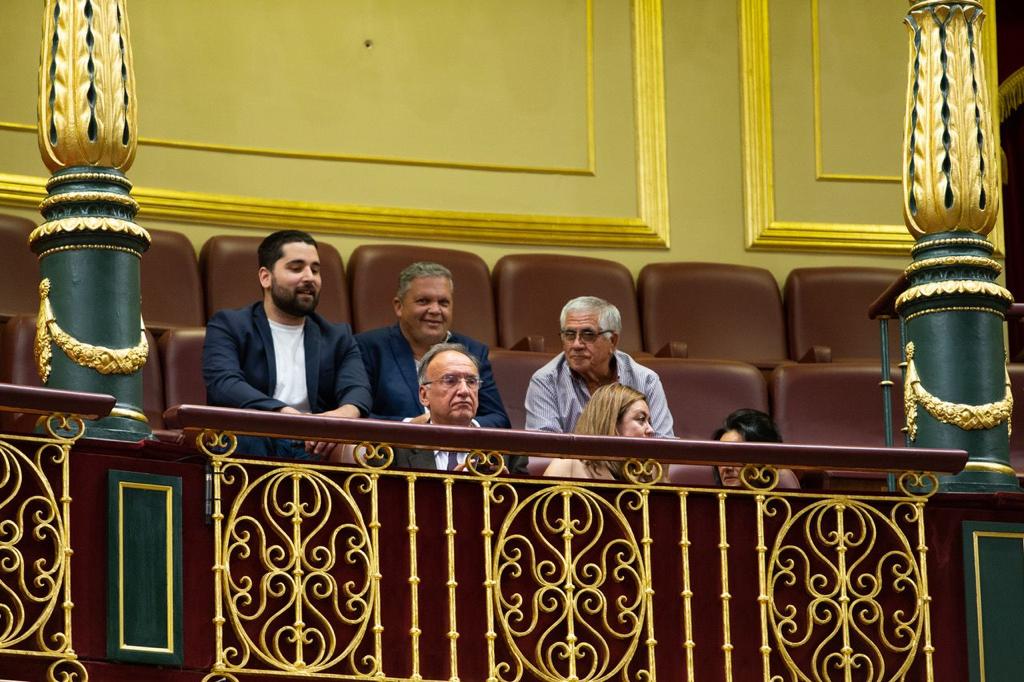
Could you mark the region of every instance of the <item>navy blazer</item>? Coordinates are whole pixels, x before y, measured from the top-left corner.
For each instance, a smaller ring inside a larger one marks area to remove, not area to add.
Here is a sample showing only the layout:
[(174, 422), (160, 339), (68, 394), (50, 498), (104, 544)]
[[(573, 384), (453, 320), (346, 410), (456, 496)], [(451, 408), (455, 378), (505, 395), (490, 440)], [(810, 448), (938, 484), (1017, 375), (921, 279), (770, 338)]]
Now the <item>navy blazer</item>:
[[(419, 400), (419, 387), (412, 350), (397, 324), (357, 334), (355, 338), (361, 350), (373, 397), (370, 417), (396, 420), (423, 414), (424, 409)], [(479, 362), (479, 370), (482, 383), (479, 394), (479, 402), (476, 420), (481, 427), (510, 428), (510, 422), (494, 380), (488, 356), (488, 346), (467, 336), (452, 332), (448, 341), (464, 345)]]
[[(203, 352), (203, 372), (209, 404), (219, 406), (275, 411), (286, 405), (272, 397), (276, 381), (276, 364), (272, 334), (262, 301), (244, 308), (218, 311), (208, 322)], [(369, 385), (358, 347), (347, 324), (333, 324), (314, 313), (306, 316), (303, 337), (307, 388), (311, 413), (322, 413), (349, 403), (356, 406), (363, 415), (368, 415), (371, 403)]]
[[(437, 471), (435, 450), (427, 449), (394, 448), (394, 459), (391, 468), (432, 470)], [(528, 464), (528, 457), (517, 455), (505, 455), (505, 463), (511, 475), (529, 475)]]

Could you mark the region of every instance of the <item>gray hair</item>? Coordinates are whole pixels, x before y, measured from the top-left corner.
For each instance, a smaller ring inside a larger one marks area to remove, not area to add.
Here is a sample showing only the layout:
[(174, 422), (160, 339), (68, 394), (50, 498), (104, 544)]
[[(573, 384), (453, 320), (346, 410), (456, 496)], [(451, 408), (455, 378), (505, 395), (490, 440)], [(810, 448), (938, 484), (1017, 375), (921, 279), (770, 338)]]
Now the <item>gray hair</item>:
[(411, 287), (412, 281), (419, 278), (434, 277), (444, 277), (450, 282), (454, 291), (454, 283), (450, 270), (444, 266), (437, 263), (421, 261), (415, 262), (403, 269), (399, 275), (399, 282), (396, 297), (401, 300)]
[(560, 314), (560, 327), (565, 328), (567, 316), (571, 313), (596, 313), (598, 317), (598, 323), (601, 329), (618, 333), (621, 331), (621, 316), (617, 307), (605, 300), (594, 296), (581, 296), (572, 299), (566, 303)]
[(427, 381), (426, 375), (430, 364), (436, 356), (441, 353), (451, 351), (460, 353), (470, 359), (479, 373), (479, 362), (477, 358), (471, 354), (465, 345), (458, 343), (440, 343), (434, 345), (423, 355), (417, 371), (418, 377), (418, 381), (421, 385)]

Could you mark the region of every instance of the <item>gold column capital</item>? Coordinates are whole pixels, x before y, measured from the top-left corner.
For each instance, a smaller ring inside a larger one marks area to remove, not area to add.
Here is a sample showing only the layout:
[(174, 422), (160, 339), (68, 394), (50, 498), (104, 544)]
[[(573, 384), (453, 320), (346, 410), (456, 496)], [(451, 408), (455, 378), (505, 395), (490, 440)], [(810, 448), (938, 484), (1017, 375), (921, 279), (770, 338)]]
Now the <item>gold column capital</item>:
[(965, 231), (986, 235), (995, 227), (1000, 203), (1000, 175), (982, 41), (982, 26), (985, 14), (980, 3), (973, 0), (919, 0), (912, 3), (906, 21), (910, 34), (910, 63), (902, 170), (905, 224), (915, 238), (938, 232)]
[(38, 94), (38, 142), (43, 161), (51, 172), (78, 166), (101, 166), (126, 171), (133, 162), (137, 144), (137, 109), (132, 56), (125, 0), (46, 0), (44, 8)]

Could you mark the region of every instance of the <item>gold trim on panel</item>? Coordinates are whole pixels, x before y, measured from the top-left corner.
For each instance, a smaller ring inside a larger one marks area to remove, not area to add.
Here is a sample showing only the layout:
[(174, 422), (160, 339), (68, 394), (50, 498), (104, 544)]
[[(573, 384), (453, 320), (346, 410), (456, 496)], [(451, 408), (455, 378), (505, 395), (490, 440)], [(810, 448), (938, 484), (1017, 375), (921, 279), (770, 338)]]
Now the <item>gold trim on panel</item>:
[[(230, 226), (292, 228), (361, 236), (497, 243), (632, 248), (668, 248), (670, 241), (668, 194), (661, 0), (631, 0), (634, 98), (637, 216), (590, 217), (586, 216), (541, 215), (398, 208), (307, 202), (181, 191), (164, 188), (139, 188), (132, 194), (140, 202), (140, 218)], [(348, 157), (339, 160), (459, 169), (468, 171), (535, 172), (594, 175), (596, 163), (592, 101), (594, 70), (592, 57), (588, 56), (587, 73), (590, 168), (582, 172), (560, 169), (540, 171), (522, 167), (466, 164), (458, 165), (380, 157)], [(44, 178), (0, 173), (0, 204), (34, 209), (46, 196)], [(140, 138), (141, 144), (225, 153), (257, 153), (263, 156), (282, 156), (278, 151), (219, 146)], [(0, 123), (0, 130), (34, 132), (37, 127), (14, 123)], [(284, 153), (287, 158), (329, 159), (330, 155), (299, 156), (305, 153)], [(592, 25), (591, 3), (587, 2), (588, 41)]]
[(985, 652), (983, 628), (983, 606), (981, 598), (981, 575), (979, 555), (979, 538), (1006, 538), (1024, 540), (1024, 533), (1019, 533), (992, 531), (984, 531), (974, 530), (972, 534), (972, 541), (974, 558), (976, 614), (977, 620), (979, 667), (980, 681), (985, 682), (986, 678), (985, 669)]
[[(118, 486), (118, 624), (119, 649), (124, 650), (142, 652), (174, 654), (174, 593), (173, 530), (174, 526), (173, 509), (173, 486), (124, 481), (119, 481)], [(124, 637), (125, 632), (124, 623), (124, 501), (123, 497), (125, 489), (132, 489), (164, 492), (165, 498), (166, 605), (167, 630), (166, 635), (167, 647), (154, 647), (126, 644)]]
[[(837, 252), (853, 252), (883, 254), (907, 254), (914, 241), (903, 224), (865, 224), (786, 221), (778, 220), (775, 213), (775, 198), (769, 9), (769, 0), (740, 0), (740, 18), (743, 180), (746, 245), (749, 250)], [(995, 21), (989, 21), (985, 27), (985, 57), (990, 64), (995, 64)], [(1002, 225), (998, 225), (991, 235), (996, 255), (1002, 255), (1004, 248)], [(867, 180), (853, 176), (835, 175), (822, 180), (849, 182), (863, 182)], [(985, 0), (983, 4), (990, 18), (994, 17), (994, 0)], [(995, 91), (994, 69), (990, 69), (990, 87)]]
[(824, 168), (822, 138), (821, 85), (821, 64), (820, 43), (821, 39), (820, 22), (820, 0), (811, 0), (811, 31), (812, 53), (813, 103), (815, 162), (815, 179), (821, 181), (860, 182), (879, 183), (899, 183), (901, 179), (896, 175), (870, 175), (860, 174), (826, 173)]
[(987, 473), (994, 473), (1008, 475), (1016, 477), (1018, 473), (1012, 467), (998, 463), (979, 461), (969, 461), (964, 466), (964, 471), (975, 471)]
[(972, 256), (948, 256), (942, 257), (929, 258), (913, 262), (905, 268), (904, 274), (909, 275), (924, 268), (935, 267), (972, 267), (985, 268), (993, 270), (997, 273), (1001, 273), (1003, 268), (1001, 264), (994, 260), (988, 258)]

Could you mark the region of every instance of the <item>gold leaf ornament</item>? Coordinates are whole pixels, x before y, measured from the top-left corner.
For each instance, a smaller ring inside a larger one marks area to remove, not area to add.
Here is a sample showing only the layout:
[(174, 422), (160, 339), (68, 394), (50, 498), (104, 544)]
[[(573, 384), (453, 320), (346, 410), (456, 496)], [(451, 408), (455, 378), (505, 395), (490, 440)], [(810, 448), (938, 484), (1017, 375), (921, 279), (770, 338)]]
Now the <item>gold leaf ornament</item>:
[(34, 352), (38, 373), (44, 384), (48, 380), (52, 367), (52, 351), (50, 347), (51, 342), (56, 344), (74, 364), (92, 369), (104, 375), (115, 374), (127, 375), (135, 373), (144, 365), (148, 357), (149, 346), (146, 338), (144, 325), (140, 318), (140, 338), (138, 344), (129, 348), (115, 349), (83, 343), (63, 330), (56, 321), (49, 299), (51, 284), (47, 277), (40, 282), (40, 308), (38, 316)]
[(934, 418), (942, 423), (954, 425), (963, 430), (981, 430), (994, 428), (1003, 422), (1007, 422), (1008, 434), (1011, 428), (1011, 418), (1013, 406), (1013, 399), (1008, 371), (1004, 369), (1005, 375), (1005, 392), (1003, 400), (977, 405), (954, 403), (942, 400), (933, 395), (923, 386), (914, 361), (915, 345), (911, 342), (906, 345), (907, 373), (904, 388), (904, 403), (908, 434), (911, 441), (916, 440), (917, 430), (917, 406), (922, 406)]

